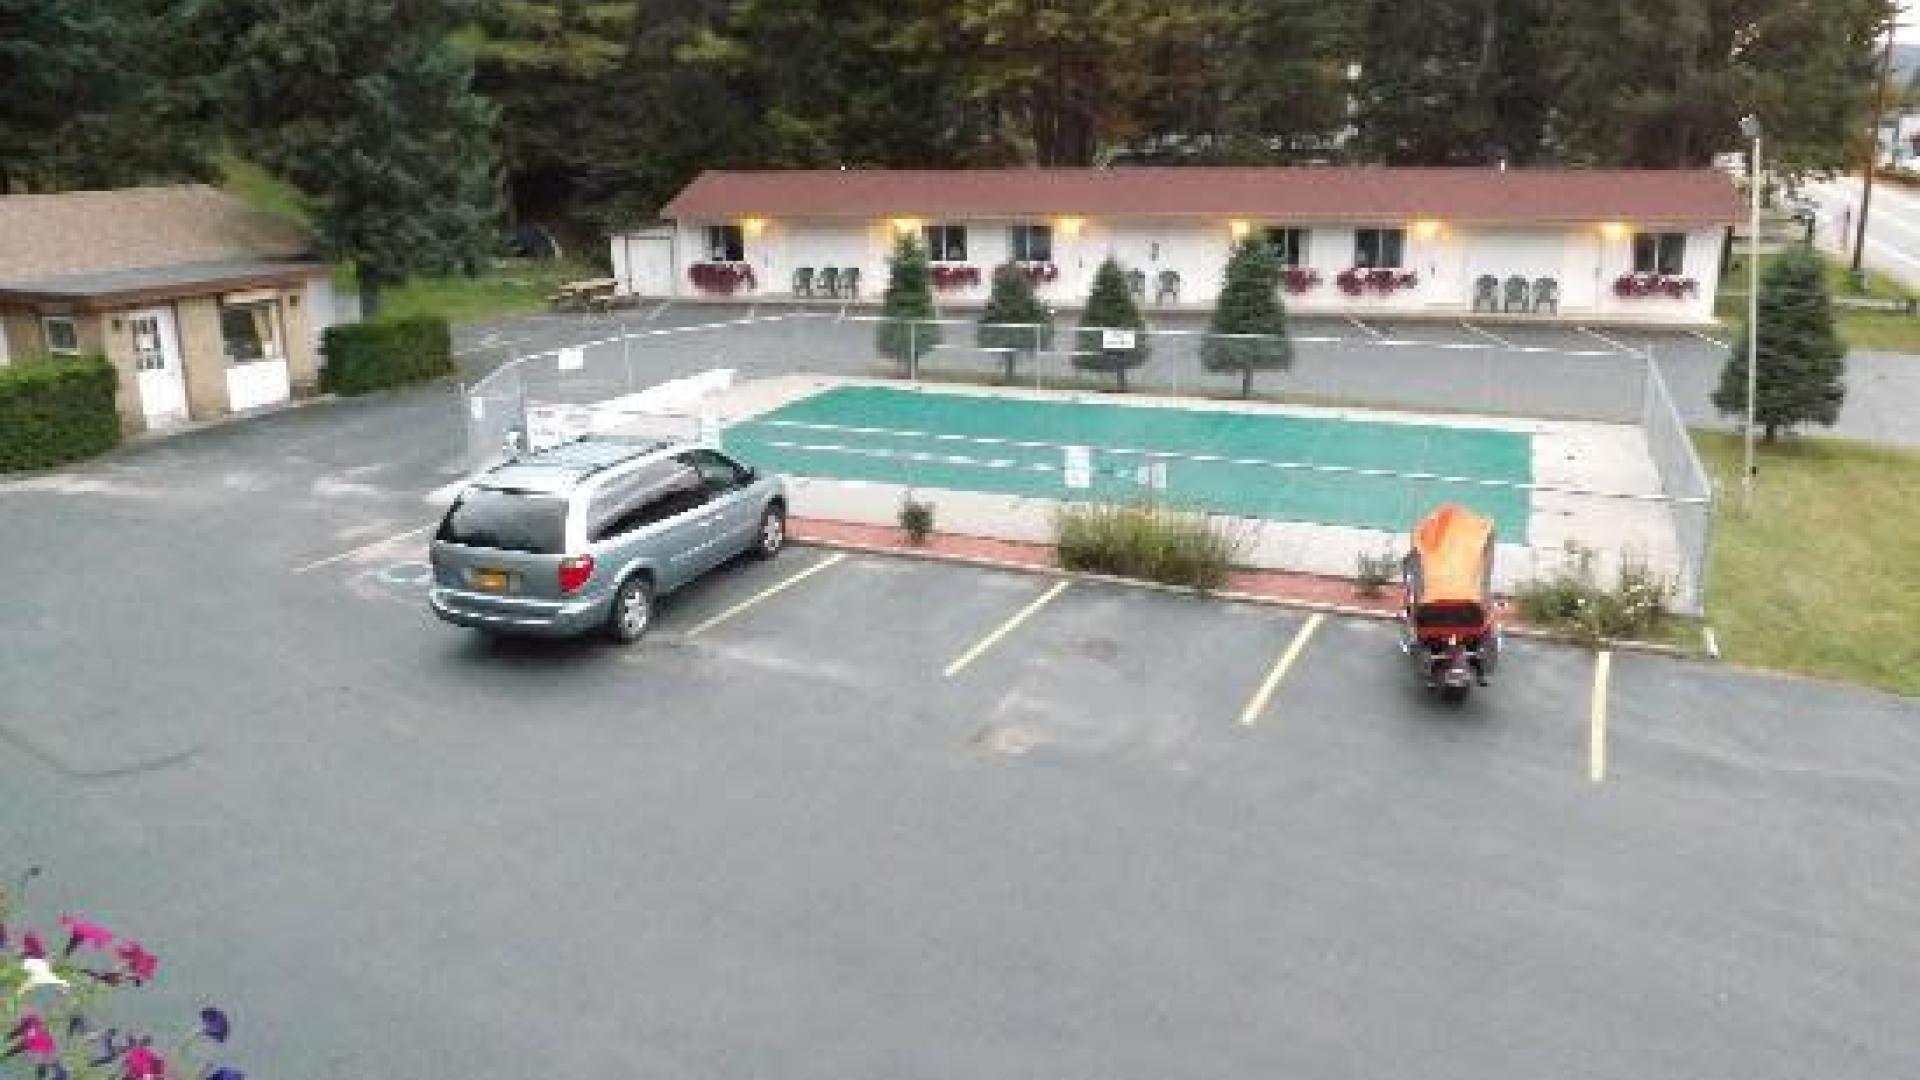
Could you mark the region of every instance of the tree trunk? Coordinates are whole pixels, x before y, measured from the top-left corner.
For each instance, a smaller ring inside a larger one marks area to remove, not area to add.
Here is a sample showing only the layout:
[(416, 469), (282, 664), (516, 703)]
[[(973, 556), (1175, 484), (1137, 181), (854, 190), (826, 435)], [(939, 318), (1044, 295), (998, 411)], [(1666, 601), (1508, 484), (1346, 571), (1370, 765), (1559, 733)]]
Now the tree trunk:
[(371, 320), (378, 317), (381, 301), (383, 284), (378, 275), (367, 272), (363, 268), (358, 275), (358, 290), (360, 301), (360, 316), (362, 320)]
[(1770, 422), (1763, 425), (1763, 442), (1769, 444), (1774, 444), (1777, 440), (1779, 428), (1779, 424)]
[(1116, 366), (1115, 371), (1117, 382), (1118, 391), (1123, 394), (1127, 392), (1127, 368), (1123, 363)]
[(1016, 354), (1013, 350), (1009, 350), (1004, 356), (1004, 370), (1003, 383), (1009, 385), (1013, 384), (1015, 368)]
[(1252, 395), (1254, 372), (1254, 368), (1250, 364), (1243, 367), (1241, 394), (1242, 399), (1250, 399)]

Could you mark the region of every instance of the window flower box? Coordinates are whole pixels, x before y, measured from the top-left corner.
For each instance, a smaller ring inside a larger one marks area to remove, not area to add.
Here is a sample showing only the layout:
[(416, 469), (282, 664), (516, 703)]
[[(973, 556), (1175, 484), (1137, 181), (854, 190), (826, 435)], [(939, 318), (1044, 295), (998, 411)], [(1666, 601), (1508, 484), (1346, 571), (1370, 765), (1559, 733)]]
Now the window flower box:
[(1322, 284), (1322, 276), (1318, 270), (1306, 267), (1285, 267), (1282, 271), (1281, 283), (1287, 293), (1295, 295), (1303, 294)]
[(979, 268), (969, 265), (947, 264), (936, 264), (931, 267), (930, 275), (933, 286), (938, 290), (945, 291), (977, 287), (981, 280)]
[(1690, 277), (1643, 272), (1621, 274), (1614, 282), (1614, 292), (1617, 297), (1628, 299), (1663, 297), (1678, 300), (1692, 297), (1698, 294), (1698, 282)]
[(742, 289), (750, 291), (757, 287), (752, 267), (744, 262), (701, 262), (689, 266), (689, 279), (694, 286), (703, 292), (729, 296)]
[(1414, 271), (1400, 269), (1356, 267), (1341, 271), (1336, 280), (1340, 289), (1349, 296), (1358, 296), (1370, 292), (1381, 295), (1389, 295), (1400, 290), (1415, 287), (1418, 283), (1418, 276)]
[(1039, 285), (1055, 281), (1058, 277), (1058, 268), (1052, 261), (1029, 261), (1018, 264), (1033, 285)]

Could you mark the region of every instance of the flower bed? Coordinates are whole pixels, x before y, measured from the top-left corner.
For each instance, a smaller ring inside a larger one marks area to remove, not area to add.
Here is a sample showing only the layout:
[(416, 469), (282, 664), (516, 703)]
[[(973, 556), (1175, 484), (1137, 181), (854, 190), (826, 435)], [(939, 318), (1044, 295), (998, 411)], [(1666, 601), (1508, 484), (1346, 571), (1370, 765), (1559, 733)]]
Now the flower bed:
[(935, 288), (944, 291), (968, 288), (978, 286), (981, 280), (980, 269), (969, 265), (947, 264), (936, 264), (931, 269), (930, 274), (932, 283)]
[(1415, 287), (1418, 283), (1418, 274), (1409, 270), (1382, 268), (1362, 268), (1356, 267), (1342, 271), (1337, 277), (1337, 285), (1348, 296), (1358, 296), (1370, 291), (1380, 295), (1388, 295), (1400, 290)]
[(1616, 297), (1632, 299), (1655, 297), (1664, 297), (1672, 299), (1685, 299), (1695, 296), (1698, 291), (1698, 282), (1690, 277), (1640, 272), (1620, 275), (1613, 284)]
[(1021, 270), (1025, 273), (1032, 284), (1038, 285), (1055, 281), (1058, 276), (1058, 268), (1053, 262), (1023, 262), (1018, 264)]
[(1282, 272), (1282, 285), (1287, 293), (1297, 295), (1305, 293), (1322, 283), (1322, 277), (1318, 270), (1304, 267), (1285, 267)]
[(757, 286), (751, 265), (734, 262), (701, 262), (689, 266), (689, 279), (694, 286), (704, 292), (730, 295), (742, 289), (753, 290)]

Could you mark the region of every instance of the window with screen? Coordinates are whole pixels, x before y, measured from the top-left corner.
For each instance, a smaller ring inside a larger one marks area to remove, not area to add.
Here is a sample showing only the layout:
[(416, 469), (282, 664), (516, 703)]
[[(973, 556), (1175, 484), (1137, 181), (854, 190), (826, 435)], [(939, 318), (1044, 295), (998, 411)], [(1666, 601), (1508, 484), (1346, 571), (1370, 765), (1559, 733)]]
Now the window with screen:
[(1641, 273), (1678, 276), (1683, 273), (1686, 235), (1679, 232), (1643, 233), (1635, 233), (1633, 241), (1634, 257), (1634, 272)]
[(967, 260), (967, 239), (965, 226), (955, 225), (931, 225), (923, 228), (923, 237), (931, 260), (935, 262), (960, 262)]
[(1364, 228), (1356, 230), (1354, 266), (1365, 268), (1398, 268), (1402, 266), (1404, 247), (1404, 230), (1397, 228)]
[(57, 355), (69, 355), (78, 353), (79, 347), (76, 324), (72, 318), (49, 316), (41, 320), (49, 353)]
[(1017, 262), (1049, 262), (1053, 260), (1051, 226), (1044, 224), (1017, 224), (1010, 227), (1010, 244), (1011, 258)]
[(706, 227), (707, 260), (735, 262), (744, 261), (744, 242), (742, 228), (738, 225), (710, 225)]
[(1288, 227), (1270, 227), (1265, 230), (1265, 238), (1268, 246), (1282, 267), (1298, 267), (1304, 265), (1306, 260), (1308, 231), (1304, 228)]

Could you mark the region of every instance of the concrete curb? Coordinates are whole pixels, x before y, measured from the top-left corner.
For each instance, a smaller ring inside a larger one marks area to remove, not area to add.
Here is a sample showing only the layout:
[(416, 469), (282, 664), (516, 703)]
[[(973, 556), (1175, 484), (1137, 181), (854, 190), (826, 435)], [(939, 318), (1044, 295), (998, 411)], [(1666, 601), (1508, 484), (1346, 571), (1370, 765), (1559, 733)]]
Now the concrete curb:
[[(1189, 587), (996, 559), (808, 536), (804, 531), (794, 533), (794, 542), (809, 546), (880, 556), (1006, 570), (1036, 575), (1097, 582), (1143, 590), (1283, 608), (1384, 622), (1398, 621), (1396, 613), (1328, 602), (1267, 596), (1230, 590), (1210, 591)], [(1695, 656), (1684, 649), (1661, 643), (1625, 639), (1602, 641), (1598, 647), (1691, 660)], [(1533, 627), (1507, 626), (1504, 632), (1512, 637), (1583, 648), (1592, 647), (1572, 635)]]

